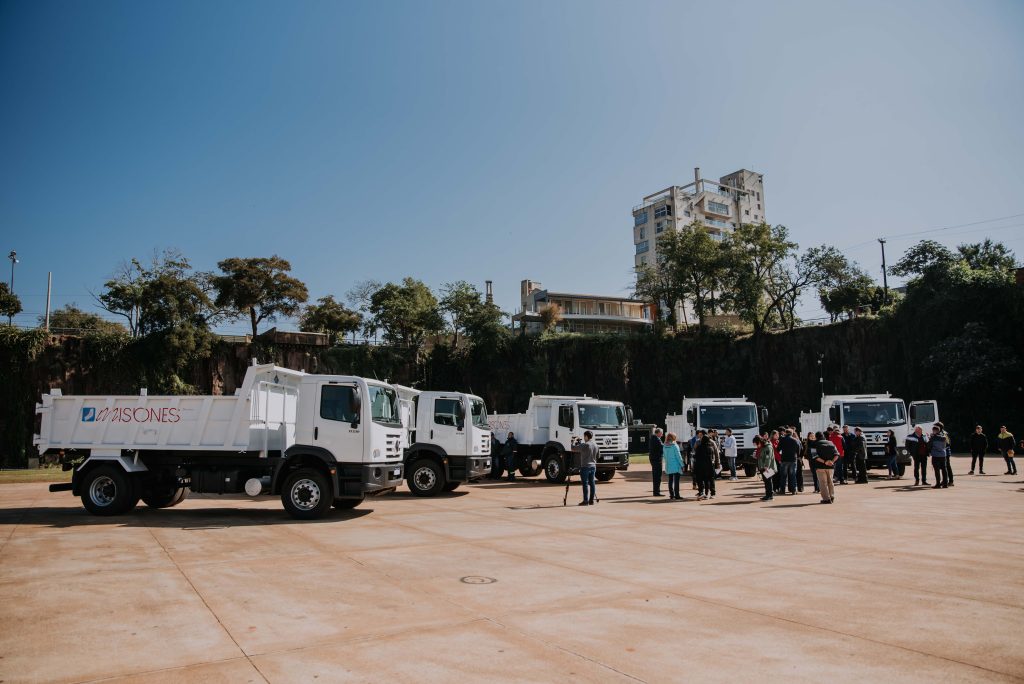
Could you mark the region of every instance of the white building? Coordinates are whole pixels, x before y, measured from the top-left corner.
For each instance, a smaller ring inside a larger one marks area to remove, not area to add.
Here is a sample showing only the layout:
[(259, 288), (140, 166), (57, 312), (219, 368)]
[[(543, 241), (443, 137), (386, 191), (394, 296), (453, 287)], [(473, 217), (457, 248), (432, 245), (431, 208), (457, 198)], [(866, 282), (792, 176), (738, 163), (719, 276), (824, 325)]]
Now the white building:
[(634, 225), (635, 269), (656, 263), (658, 238), (665, 233), (682, 228), (694, 222), (701, 222), (715, 238), (719, 239), (742, 223), (765, 223), (763, 174), (743, 169), (721, 177), (718, 182), (701, 178), (699, 167), (694, 169), (694, 181), (686, 185), (669, 187), (645, 197), (640, 205), (633, 208)]
[(653, 322), (653, 306), (639, 300), (611, 296), (568, 293), (549, 291), (539, 282), (527, 279), (521, 282), (521, 310), (512, 316), (513, 328), (517, 327), (529, 334), (540, 334), (543, 330), (541, 311), (548, 306), (557, 306), (561, 317), (555, 327), (556, 332), (599, 333), (630, 333), (640, 331), (651, 326)]

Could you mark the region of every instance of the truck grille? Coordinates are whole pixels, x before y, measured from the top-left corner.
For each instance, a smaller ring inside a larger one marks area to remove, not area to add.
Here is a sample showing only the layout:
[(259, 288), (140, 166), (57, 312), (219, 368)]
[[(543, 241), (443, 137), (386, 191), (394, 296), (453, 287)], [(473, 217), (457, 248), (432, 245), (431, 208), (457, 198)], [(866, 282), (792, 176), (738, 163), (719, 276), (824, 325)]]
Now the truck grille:
[(610, 435), (595, 435), (594, 440), (600, 452), (622, 452), (625, 448), (619, 435), (615, 434)]
[(401, 454), (402, 447), (401, 442), (401, 433), (387, 433), (385, 436), (385, 454), (388, 459), (399, 457)]
[(489, 434), (484, 434), (486, 435), (481, 436), (480, 443), (480, 453), (483, 455), (487, 455), (491, 453), (491, 439)]

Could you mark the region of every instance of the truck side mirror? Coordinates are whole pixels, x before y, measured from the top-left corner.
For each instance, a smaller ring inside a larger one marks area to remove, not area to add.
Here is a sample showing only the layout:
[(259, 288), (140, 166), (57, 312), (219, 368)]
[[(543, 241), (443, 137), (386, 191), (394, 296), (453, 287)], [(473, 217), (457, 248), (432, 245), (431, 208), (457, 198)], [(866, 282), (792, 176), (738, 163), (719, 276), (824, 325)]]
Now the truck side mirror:
[(351, 428), (357, 428), (361, 421), (361, 416), (362, 404), (359, 388), (355, 387), (350, 389), (352, 393), (351, 402), (351, 406), (353, 415), (353, 419), (351, 423)]
[(760, 406), (759, 408), (758, 406), (760, 422), (763, 424), (767, 423), (768, 417), (768, 412), (766, 407)]
[(838, 424), (840, 421), (839, 411), (839, 407), (834, 405), (829, 408), (828, 416), (829, 414), (829, 420), (834, 424)]
[(686, 421), (688, 424), (695, 425), (696, 423), (696, 413), (695, 409), (691, 407), (691, 408), (687, 409), (686, 414)]
[(626, 414), (626, 419), (627, 425), (632, 425), (634, 420), (634, 415), (631, 407), (627, 405), (625, 408)]
[(917, 408), (915, 405), (911, 405), (909, 409), (909, 415), (911, 424), (917, 424)]
[(466, 421), (466, 416), (467, 412), (464, 404), (460, 403), (459, 411), (456, 417), (456, 427), (460, 430), (464, 428)]

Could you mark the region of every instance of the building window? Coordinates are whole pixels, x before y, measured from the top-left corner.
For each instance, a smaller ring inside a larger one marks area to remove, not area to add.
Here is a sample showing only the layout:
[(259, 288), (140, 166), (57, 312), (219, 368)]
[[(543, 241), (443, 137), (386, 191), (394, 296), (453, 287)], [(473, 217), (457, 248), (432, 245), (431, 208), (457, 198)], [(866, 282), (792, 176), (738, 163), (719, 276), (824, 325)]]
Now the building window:
[(761, 206), (759, 202), (757, 205), (757, 209), (760, 210), (761, 208)]
[(645, 230), (646, 229), (641, 227), (639, 231), (639, 239), (643, 240), (646, 235)]
[(642, 257), (641, 256), (640, 261), (641, 266), (642, 266), (646, 265), (647, 261), (646, 257)]
[(755, 192), (756, 198), (759, 202), (761, 198), (759, 192)]
[(684, 213), (686, 217), (690, 217), (691, 216), (691, 212), (689, 210), (685, 210)]
[(655, 218), (671, 215), (671, 206), (667, 204), (660, 206), (655, 209)]
[(646, 239), (636, 245), (636, 254), (641, 254), (647, 252), (649, 249), (649, 243)]
[(648, 215), (646, 210), (643, 210), (635, 215), (635, 226), (639, 226), (645, 224), (648, 219)]
[(729, 215), (729, 207), (725, 204), (718, 202), (712, 201), (708, 201), (708, 210), (714, 213), (721, 215)]
[(749, 209), (745, 209), (745, 215), (748, 216), (750, 215), (750, 211)]

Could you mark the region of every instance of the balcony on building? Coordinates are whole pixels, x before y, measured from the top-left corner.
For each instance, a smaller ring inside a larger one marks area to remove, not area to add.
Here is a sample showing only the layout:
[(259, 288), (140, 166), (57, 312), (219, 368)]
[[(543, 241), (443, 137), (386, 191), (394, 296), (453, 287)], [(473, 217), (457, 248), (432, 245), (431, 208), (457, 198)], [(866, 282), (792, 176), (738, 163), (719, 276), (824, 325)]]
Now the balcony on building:
[(562, 317), (554, 330), (561, 332), (620, 334), (641, 331), (653, 325), (653, 307), (649, 304), (637, 299), (597, 295), (553, 292), (543, 289), (542, 285), (533, 281), (524, 281), (521, 288), (522, 298), (522, 310), (512, 316), (513, 325), (528, 334), (538, 334), (543, 332), (541, 312), (545, 306), (558, 305)]

